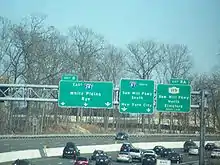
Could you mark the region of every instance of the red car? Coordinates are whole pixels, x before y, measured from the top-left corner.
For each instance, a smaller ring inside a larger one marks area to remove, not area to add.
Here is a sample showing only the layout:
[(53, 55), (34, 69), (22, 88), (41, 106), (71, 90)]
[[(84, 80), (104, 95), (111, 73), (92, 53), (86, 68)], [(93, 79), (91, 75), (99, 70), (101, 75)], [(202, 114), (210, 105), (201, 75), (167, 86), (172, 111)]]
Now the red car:
[(85, 157), (76, 157), (76, 161), (75, 161), (74, 165), (89, 165), (89, 162), (87, 158)]

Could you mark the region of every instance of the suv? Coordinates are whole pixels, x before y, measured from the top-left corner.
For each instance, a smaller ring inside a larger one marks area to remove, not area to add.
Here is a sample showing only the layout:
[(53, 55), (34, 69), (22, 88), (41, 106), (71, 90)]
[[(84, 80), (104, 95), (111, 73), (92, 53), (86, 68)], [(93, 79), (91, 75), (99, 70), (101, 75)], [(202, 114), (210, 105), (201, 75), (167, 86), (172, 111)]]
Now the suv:
[(138, 160), (140, 163), (142, 159), (142, 151), (139, 149), (131, 148), (130, 150), (130, 154), (132, 158), (132, 160)]
[(76, 143), (68, 142), (64, 148), (63, 150), (63, 154), (62, 157), (65, 158), (74, 158), (74, 159), (78, 156), (80, 156), (80, 151), (75, 144)]
[(193, 147), (196, 147), (197, 146), (196, 143), (191, 140), (190, 141), (186, 141), (183, 146), (184, 152), (189, 152), (189, 149)]
[(123, 132), (120, 132), (116, 134), (115, 139), (116, 140), (128, 140), (128, 134)]
[(130, 143), (123, 143), (121, 147), (120, 152), (130, 152), (130, 149), (134, 149), (135, 147)]

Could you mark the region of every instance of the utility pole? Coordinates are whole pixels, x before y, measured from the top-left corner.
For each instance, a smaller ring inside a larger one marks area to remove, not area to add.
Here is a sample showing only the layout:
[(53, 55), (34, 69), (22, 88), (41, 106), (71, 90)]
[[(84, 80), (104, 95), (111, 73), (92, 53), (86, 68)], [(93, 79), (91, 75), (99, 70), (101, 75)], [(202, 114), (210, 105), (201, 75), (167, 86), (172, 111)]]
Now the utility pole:
[(205, 165), (205, 161), (204, 156), (205, 156), (204, 152), (205, 140), (205, 131), (206, 127), (205, 120), (205, 109), (206, 99), (205, 92), (203, 89), (201, 92), (201, 97), (200, 112), (200, 143), (199, 158), (199, 165)]

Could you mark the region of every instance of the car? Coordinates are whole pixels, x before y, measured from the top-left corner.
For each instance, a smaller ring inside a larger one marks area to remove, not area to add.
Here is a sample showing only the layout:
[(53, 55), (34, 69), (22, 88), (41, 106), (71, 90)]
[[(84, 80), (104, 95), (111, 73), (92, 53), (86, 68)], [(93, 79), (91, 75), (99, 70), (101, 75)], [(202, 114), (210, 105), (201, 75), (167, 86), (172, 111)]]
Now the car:
[(96, 157), (100, 155), (100, 154), (104, 154), (105, 152), (102, 150), (94, 150), (94, 151), (91, 157), (91, 160), (96, 160)]
[(89, 161), (86, 157), (82, 157), (78, 156), (77, 155), (76, 160), (74, 164), (75, 165), (89, 165)]
[(130, 153), (128, 152), (119, 152), (116, 159), (118, 163), (119, 162), (126, 162), (131, 163), (132, 161), (132, 157)]
[(101, 155), (97, 156), (96, 160), (95, 165), (111, 165), (111, 157), (105, 154), (99, 154)]
[(159, 156), (154, 152), (156, 151), (152, 150), (142, 150), (143, 154), (144, 156), (144, 154), (153, 155), (157, 157)]
[(124, 132), (120, 132), (116, 134), (115, 139), (116, 140), (128, 140), (128, 134)]
[(65, 158), (71, 158), (76, 159), (77, 156), (80, 156), (80, 151), (77, 147), (75, 143), (69, 142), (68, 142), (64, 148), (63, 150), (63, 154), (62, 157)]
[(134, 160), (138, 160), (140, 163), (142, 159), (142, 151), (140, 149), (132, 148), (130, 150), (130, 154), (132, 158), (132, 162)]
[(152, 155), (152, 154), (145, 153), (143, 156), (142, 161), (142, 165), (156, 165), (157, 161), (157, 159), (156, 155)]
[(167, 159), (171, 161), (171, 163), (174, 163), (179, 164), (183, 162), (183, 158), (181, 154), (174, 152), (175, 153), (171, 153), (169, 154)]
[(211, 153), (211, 158), (220, 158), (220, 148), (216, 148), (212, 150)]
[(165, 147), (161, 146), (155, 146), (153, 149), (157, 155), (161, 156), (161, 155), (165, 149)]
[(130, 152), (131, 147), (132, 148), (136, 148), (130, 143), (123, 143), (120, 149), (120, 152)]
[(162, 157), (166, 157), (170, 154), (173, 153), (175, 153), (175, 150), (168, 148), (166, 148), (162, 151), (161, 156)]
[(183, 146), (184, 152), (189, 152), (189, 149), (193, 146), (197, 146), (197, 144), (191, 140), (190, 141), (186, 141)]
[(189, 155), (199, 155), (199, 147), (197, 146), (192, 146), (190, 147), (189, 148), (189, 152), (188, 150)]
[(216, 143), (207, 143), (205, 146), (205, 150), (210, 151), (211, 151), (217, 147), (215, 144)]
[(34, 165), (32, 164), (27, 160), (23, 159), (25, 160), (16, 159), (18, 160), (16, 160), (11, 164), (14, 165)]

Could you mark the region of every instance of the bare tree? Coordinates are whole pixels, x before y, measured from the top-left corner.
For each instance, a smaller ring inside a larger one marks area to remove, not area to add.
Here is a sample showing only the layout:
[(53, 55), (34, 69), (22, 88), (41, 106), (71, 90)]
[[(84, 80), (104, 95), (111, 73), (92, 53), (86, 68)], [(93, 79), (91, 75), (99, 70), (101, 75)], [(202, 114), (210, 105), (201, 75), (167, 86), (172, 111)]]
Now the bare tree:
[(72, 55), (72, 62), (71, 62), (73, 67), (80, 77), (80, 79), (84, 80), (88, 80), (93, 79), (96, 73), (96, 63), (98, 58), (100, 54), (104, 48), (104, 38), (101, 36), (92, 31), (91, 29), (85, 28), (81, 26), (76, 26), (71, 28), (70, 27), (69, 33), (70, 39), (70, 43), (72, 47), (73, 50)]
[(10, 32), (11, 26), (12, 26), (11, 21), (6, 18), (0, 16), (0, 63), (4, 65), (1, 65), (0, 68), (0, 77), (4, 75), (5, 75), (8, 70), (10, 66), (10, 61), (8, 59), (7, 55), (9, 48), (10, 50), (11, 42), (11, 36), (10, 38), (11, 30)]
[[(165, 50), (163, 51), (166, 56), (166, 57), (161, 64), (162, 64), (162, 68), (161, 69), (165, 77), (163, 78), (165, 78), (163, 83), (169, 83), (169, 80), (172, 78), (187, 78), (189, 75), (190, 71), (192, 67), (192, 63), (191, 56), (190, 56), (188, 48), (184, 45), (180, 45), (176, 44), (177, 45), (164, 45), (163, 49)], [(173, 113), (170, 113), (170, 131), (174, 130), (173, 129)], [(188, 128), (188, 122), (186, 122), (185, 125), (186, 127), (184, 128)], [(188, 118), (185, 114), (185, 121), (189, 120), (188, 119)], [(176, 116), (180, 115), (182, 114), (179, 114)]]
[[(158, 43), (151, 41), (145, 41), (143, 40), (139, 42), (130, 43), (128, 46), (129, 54), (128, 52), (127, 60), (128, 72), (132, 73), (135, 76), (140, 79), (151, 79), (153, 75), (152, 74), (153, 72), (156, 68), (161, 62), (164, 58), (160, 51), (161, 51), (161, 47)], [(142, 132), (145, 132), (145, 117), (146, 116), (142, 115)], [(148, 120), (149, 132), (150, 130), (150, 118), (148, 115)]]
[[(124, 64), (124, 52), (121, 50), (111, 45), (108, 45), (103, 52), (102, 56), (98, 59), (97, 65), (97, 69), (96, 74), (97, 72), (97, 78), (102, 81), (113, 81), (114, 84), (118, 84), (119, 80), (121, 77), (125, 68), (123, 68)], [(110, 110), (103, 112), (105, 113), (104, 120), (104, 127), (106, 131), (108, 128), (108, 121), (110, 113)], [(118, 111), (113, 110), (113, 116), (116, 117), (117, 117), (116, 122), (116, 127), (118, 126), (117, 122), (119, 119), (120, 113), (119, 115)]]
[[(69, 66), (71, 66), (74, 71), (79, 77), (79, 79), (87, 81), (90, 80), (94, 79), (96, 76), (96, 68), (97, 60), (104, 48), (104, 38), (101, 36), (92, 31), (91, 29), (85, 28), (81, 26), (75, 26), (69, 29), (69, 39), (71, 46), (72, 51), (69, 52), (71, 53), (69, 57), (70, 61)], [(77, 114), (77, 120), (78, 122), (79, 113), (82, 118), (83, 114), (83, 110), (78, 109)]]

